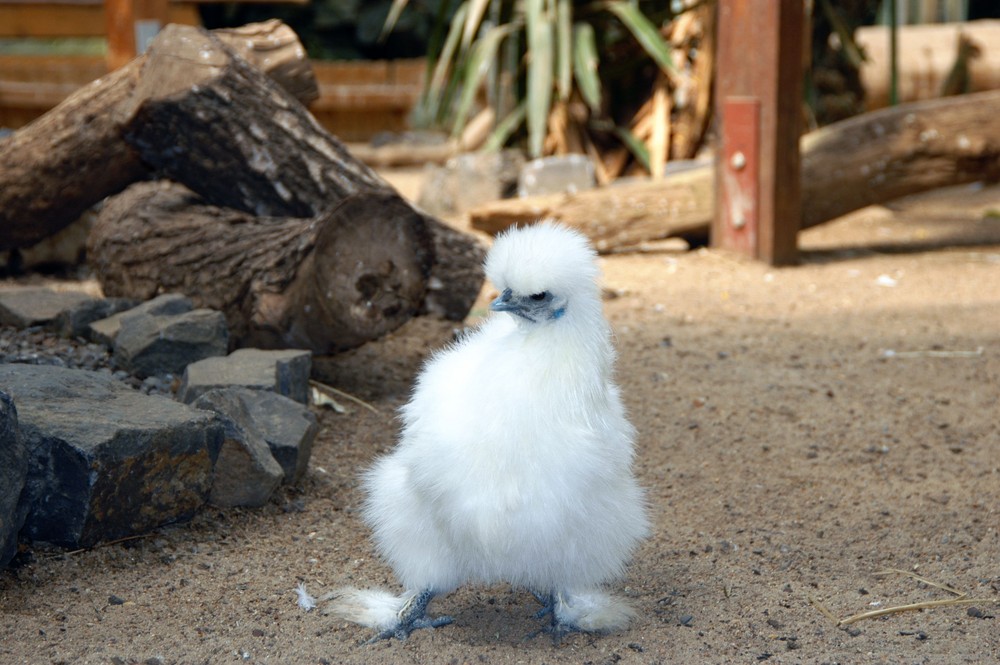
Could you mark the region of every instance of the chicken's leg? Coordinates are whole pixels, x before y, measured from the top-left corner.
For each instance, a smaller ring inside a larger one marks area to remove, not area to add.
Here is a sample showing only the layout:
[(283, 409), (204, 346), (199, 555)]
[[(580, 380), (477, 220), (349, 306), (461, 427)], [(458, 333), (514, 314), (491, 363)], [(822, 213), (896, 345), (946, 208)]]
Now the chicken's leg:
[(560, 620), (556, 610), (559, 596), (555, 591), (544, 595), (537, 592), (531, 592), (535, 598), (543, 607), (533, 616), (539, 620), (547, 616), (551, 618), (549, 624), (525, 636), (525, 641), (533, 639), (543, 633), (550, 634), (554, 643), (558, 645), (563, 637), (574, 632), (586, 632), (574, 624)]
[(442, 616), (435, 618), (427, 617), (427, 608), (435, 593), (429, 589), (419, 592), (411, 597), (399, 612), (399, 623), (393, 627), (385, 629), (369, 640), (370, 643), (393, 638), (403, 641), (415, 630), (426, 628), (436, 628), (453, 623), (453, 618), (449, 616)]

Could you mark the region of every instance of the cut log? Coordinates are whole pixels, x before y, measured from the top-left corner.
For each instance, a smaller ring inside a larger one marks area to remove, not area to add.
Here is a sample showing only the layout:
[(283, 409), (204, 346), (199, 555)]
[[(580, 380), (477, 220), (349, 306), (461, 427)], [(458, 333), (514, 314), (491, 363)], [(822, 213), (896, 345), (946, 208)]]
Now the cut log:
[[(809, 228), (866, 206), (933, 189), (1000, 177), (1000, 90), (907, 104), (858, 116), (809, 133), (801, 139), (803, 212), (800, 228)], [(557, 219), (586, 233), (600, 252), (672, 236), (705, 238), (714, 212), (714, 178), (712, 164), (668, 176), (660, 182), (631, 182), (573, 194), (497, 201), (470, 212), (472, 227), (494, 234), (514, 224), (531, 223), (545, 217)]]
[(210, 206), (179, 184), (165, 183), (137, 183), (105, 204), (93, 229), (87, 253), (107, 295), (149, 298), (160, 292), (175, 291), (193, 295), (198, 305), (224, 311), (233, 337), (240, 345), (267, 348), (306, 348), (320, 355), (352, 348), (396, 328), (422, 309), (434, 254), (434, 241), (421, 216), (391, 192), (379, 190), (352, 195), (335, 207), (312, 218), (257, 217), (240, 211)]
[(134, 62), (77, 91), (52, 111), (0, 141), (0, 250), (31, 246), (67, 226), (100, 200), (147, 176), (148, 171), (120, 136), (114, 110), (128, 95), (136, 82), (141, 66)]
[(239, 27), (215, 29), (212, 33), (250, 63), (262, 71), (303, 104), (307, 105), (319, 99), (320, 95), (318, 82), (304, 48), (295, 32), (287, 25), (276, 18), (261, 22), (248, 24)]
[(885, 203), (904, 196), (939, 188), (979, 181), (995, 181), (1000, 175), (1000, 91), (995, 90), (975, 94), (911, 103), (864, 114), (809, 133), (802, 138), (803, 214), (801, 228), (809, 228), (870, 205)]
[(708, 164), (691, 170), (666, 176), (661, 181), (633, 180), (575, 193), (564, 193), (495, 201), (473, 209), (469, 213), (472, 227), (490, 234), (498, 233), (511, 226), (529, 224), (545, 218), (558, 220), (583, 232), (600, 252), (671, 236), (707, 235), (713, 209), (714, 186), (712, 166)]
[[(0, 142), (0, 250), (30, 246), (73, 222), (86, 210), (102, 199), (149, 175), (149, 170), (121, 136), (122, 107), (130, 101), (149, 61), (148, 53), (76, 92), (53, 110)], [(284, 86), (306, 101), (316, 98), (316, 86), (301, 46), (290, 29), (276, 20), (265, 23), (219, 33), (218, 38), (229, 43), (232, 49), (255, 62)], [(180, 30), (199, 32), (194, 27), (167, 26), (165, 34)], [(212, 52), (190, 54), (211, 59)]]
[(186, 186), (212, 204), (242, 210), (264, 216), (310, 217), (353, 194), (389, 187), (379, 176), (352, 157), (343, 144), (322, 129), (302, 104), (207, 32), (172, 25), (154, 40), (147, 51), (147, 61), (133, 94), (122, 108), (121, 124), (125, 138), (144, 162), (161, 174)]

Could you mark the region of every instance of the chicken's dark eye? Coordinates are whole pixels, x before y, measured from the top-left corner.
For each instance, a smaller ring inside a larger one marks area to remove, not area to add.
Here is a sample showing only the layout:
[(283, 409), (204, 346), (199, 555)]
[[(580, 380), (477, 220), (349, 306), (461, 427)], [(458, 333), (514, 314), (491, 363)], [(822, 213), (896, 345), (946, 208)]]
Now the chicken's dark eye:
[(539, 292), (541, 293), (532, 294), (529, 296), (531, 300), (538, 301), (544, 300), (548, 293), (544, 292)]

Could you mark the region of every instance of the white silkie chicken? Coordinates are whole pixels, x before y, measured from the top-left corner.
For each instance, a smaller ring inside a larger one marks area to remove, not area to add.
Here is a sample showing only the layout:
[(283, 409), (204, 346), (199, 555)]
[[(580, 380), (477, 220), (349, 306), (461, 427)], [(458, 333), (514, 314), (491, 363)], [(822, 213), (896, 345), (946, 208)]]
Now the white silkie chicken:
[(537, 615), (552, 617), (544, 630), (557, 637), (572, 631), (605, 632), (623, 628), (633, 615), (629, 605), (602, 590), (603, 585), (620, 577), (636, 546), (649, 532), (644, 496), (632, 473), (634, 430), (627, 419), (612, 375), (614, 356), (609, 325), (603, 316), (595, 254), (581, 234), (548, 221), (500, 235), (486, 258), (485, 272), (501, 295), (490, 305), (495, 314), (451, 347), (433, 356), (419, 376), (412, 399), (401, 411), (404, 424), (399, 444), (364, 475), (364, 519), (372, 527), (375, 544), (406, 590), (401, 596), (382, 591), (347, 589), (333, 594), (332, 614), (378, 630), (376, 638), (406, 638), (414, 629), (451, 624), (451, 617), (428, 618), (429, 600), (467, 583), (506, 583), (532, 591), (545, 606)]

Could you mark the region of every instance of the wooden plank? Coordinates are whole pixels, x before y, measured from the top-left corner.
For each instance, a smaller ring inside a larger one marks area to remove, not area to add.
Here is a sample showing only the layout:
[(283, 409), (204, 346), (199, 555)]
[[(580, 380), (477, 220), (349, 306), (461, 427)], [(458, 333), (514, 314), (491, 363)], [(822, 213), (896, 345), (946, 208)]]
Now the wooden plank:
[[(735, 96), (754, 97), (760, 102), (758, 186), (756, 242), (749, 255), (774, 264), (792, 263), (796, 260), (801, 201), (798, 144), (801, 122), (802, 53), (804, 24), (803, 3), (799, 0), (720, 0), (719, 8), (716, 98), (720, 118), (727, 100)], [(717, 167), (717, 195), (721, 197), (712, 229), (712, 243), (726, 248), (726, 240), (734, 237), (725, 231), (737, 221), (721, 203), (730, 196), (722, 191), (733, 179), (726, 174), (733, 165), (719, 159)], [(722, 126), (722, 141), (726, 142), (726, 128)]]
[[(11, 5), (42, 5), (52, 7), (83, 5), (103, 6), (103, 0), (0, 0), (0, 6)], [(240, 0), (240, 4), (308, 4), (309, 0)], [(218, 4), (231, 2), (231, 0), (168, 0), (172, 5), (180, 5)]]
[(421, 94), (426, 65), (423, 59), (401, 61), (359, 61), (313, 62), (313, 67), (320, 90), (320, 98), (309, 107), (316, 113), (352, 112), (359, 111), (378, 112), (385, 111), (404, 114), (414, 107)]
[(314, 61), (313, 65), (317, 80), (321, 85), (376, 85), (385, 84), (402, 85), (419, 89), (422, 85), (426, 68), (426, 61), (422, 58), (392, 61)]
[(0, 37), (54, 37), (103, 36), (105, 31), (103, 8), (86, 5), (61, 6), (58, 11), (53, 11), (53, 6), (39, 5), (0, 5)]
[[(319, 84), (321, 98), (310, 104), (310, 109), (322, 125), (344, 140), (365, 142), (380, 131), (402, 131), (408, 129), (408, 115), (419, 98), (426, 65), (423, 59), (368, 63), (342, 62), (311, 62)], [(104, 75), (108, 70), (103, 58), (94, 56), (0, 56), (0, 116), (5, 126), (20, 127), (66, 98), (72, 91)]]
[(399, 89), (393, 86), (340, 86), (320, 85), (320, 98), (310, 106), (314, 110), (321, 111), (344, 110), (393, 110), (410, 110), (419, 97), (419, 89), (413, 90)]
[[(94, 37), (103, 37), (106, 33), (105, 11), (102, 3), (94, 4), (86, 3), (59, 5), (34, 3), (30, 4), (17, 4), (2, 1), (0, 5), (0, 37), (27, 38)], [(200, 19), (196, 5), (191, 3), (170, 3), (167, 22), (185, 25), (200, 25)]]

